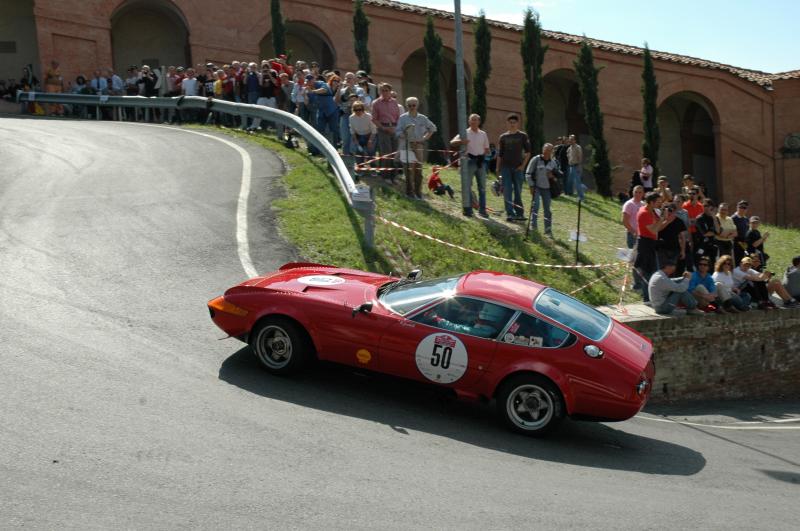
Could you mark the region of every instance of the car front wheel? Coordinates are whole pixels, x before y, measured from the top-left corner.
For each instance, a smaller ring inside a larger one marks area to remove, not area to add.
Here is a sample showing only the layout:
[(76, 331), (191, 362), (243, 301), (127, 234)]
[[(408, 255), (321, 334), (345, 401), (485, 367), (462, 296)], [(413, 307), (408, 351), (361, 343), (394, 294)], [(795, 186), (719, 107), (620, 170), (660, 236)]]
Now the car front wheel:
[(505, 425), (516, 432), (536, 437), (543, 436), (552, 430), (563, 418), (565, 409), (561, 394), (554, 384), (545, 377), (534, 374), (526, 374), (516, 376), (503, 383), (497, 394), (497, 412), (499, 417)]
[(273, 374), (286, 375), (297, 372), (306, 366), (313, 356), (313, 348), (309, 339), (304, 330), (297, 324), (289, 320), (275, 317), (276, 318), (267, 318), (258, 323), (250, 337), (250, 345), (255, 355), (263, 367)]

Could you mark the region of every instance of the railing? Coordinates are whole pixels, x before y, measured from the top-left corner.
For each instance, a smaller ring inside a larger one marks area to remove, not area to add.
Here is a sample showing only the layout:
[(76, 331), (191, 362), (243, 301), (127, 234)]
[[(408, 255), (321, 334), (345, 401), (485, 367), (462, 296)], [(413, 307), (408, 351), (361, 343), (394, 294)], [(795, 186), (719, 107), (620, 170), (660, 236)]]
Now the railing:
[[(150, 109), (171, 110), (197, 110), (230, 114), (242, 117), (257, 118), (282, 125), (295, 130), (311, 145), (322, 153), (330, 164), (349, 206), (364, 217), (364, 240), (367, 247), (374, 248), (374, 203), (370, 188), (363, 184), (356, 184), (347, 166), (337, 151), (324, 136), (299, 117), (283, 111), (263, 106), (237, 103), (216, 99), (194, 96), (163, 98), (148, 98), (140, 96), (119, 96), (29, 92), (17, 92), (17, 102), (34, 102), (60, 104), (101, 107), (142, 109), (149, 114)], [(100, 120), (100, 112), (95, 114)]]

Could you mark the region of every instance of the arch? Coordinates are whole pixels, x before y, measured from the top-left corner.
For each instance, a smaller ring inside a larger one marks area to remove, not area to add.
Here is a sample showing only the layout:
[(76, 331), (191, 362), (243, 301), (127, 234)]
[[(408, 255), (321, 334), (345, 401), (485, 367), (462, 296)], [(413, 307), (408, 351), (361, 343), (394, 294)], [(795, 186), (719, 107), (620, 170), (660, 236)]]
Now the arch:
[[(544, 133), (546, 141), (553, 142), (559, 137), (575, 134), (580, 145), (584, 147), (584, 159), (589, 160), (589, 145), (591, 140), (584, 116), (585, 112), (574, 69), (567, 68), (552, 70), (543, 77), (543, 83)], [(591, 172), (587, 167), (583, 171), (584, 180), (588, 183), (593, 182)]]
[[(322, 29), (312, 23), (301, 21), (285, 21), (287, 55), (291, 62), (302, 60), (307, 62), (316, 61), (320, 66), (320, 70), (333, 69), (336, 64), (337, 53), (332, 41)], [(270, 30), (261, 40), (259, 44), (260, 55), (262, 59), (274, 57), (275, 53), (272, 41), (272, 31)]]
[(189, 25), (182, 11), (171, 0), (127, 0), (118, 6), (111, 16), (111, 32), (112, 54), (114, 67), (117, 72), (124, 72), (131, 65), (149, 64), (153, 68), (171, 65), (191, 65), (189, 42)]
[(20, 0), (15, 2), (10, 2), (0, 10), (0, 35), (2, 35), (3, 49), (0, 53), (4, 61), (0, 61), (0, 79), (5, 80), (13, 79), (19, 81), (22, 77), (22, 71), (27, 65), (33, 64), (35, 76), (41, 80), (42, 74), (38, 64), (39, 51), (36, 30), (36, 21), (34, 15), (34, 0)]
[[(442, 123), (437, 125), (441, 131), (446, 144), (458, 132), (457, 95), (457, 81), (455, 61), (455, 51), (447, 47), (442, 48), (442, 68), (440, 74), (440, 94), (442, 105)], [(412, 96), (419, 98), (420, 102), (420, 112), (428, 114), (428, 103), (425, 98), (426, 66), (427, 60), (424, 48), (418, 48), (407, 56), (402, 66), (402, 85), (399, 95), (402, 99)], [(469, 92), (471, 85), (471, 75), (467, 64), (464, 64), (465, 88)]]
[(658, 118), (661, 138), (658, 164), (660, 173), (667, 176), (673, 191), (681, 186), (681, 176), (687, 173), (692, 174), (697, 182), (705, 185), (710, 196), (714, 198), (720, 197), (719, 166), (718, 148), (719, 144), (719, 126), (717, 109), (704, 95), (694, 92), (686, 91), (673, 93), (662, 100), (658, 108)]

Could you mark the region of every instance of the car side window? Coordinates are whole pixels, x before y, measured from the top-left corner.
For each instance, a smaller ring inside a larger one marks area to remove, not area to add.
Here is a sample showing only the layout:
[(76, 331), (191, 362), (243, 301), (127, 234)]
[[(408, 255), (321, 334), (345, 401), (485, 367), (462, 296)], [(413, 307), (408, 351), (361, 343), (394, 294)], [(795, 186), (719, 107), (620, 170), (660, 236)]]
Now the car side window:
[(515, 311), (499, 305), (466, 297), (451, 297), (424, 312), (415, 316), (410, 320), (445, 330), (472, 335), (484, 338), (496, 338)]
[(569, 333), (541, 319), (528, 314), (522, 313), (511, 325), (502, 339), (506, 343), (537, 348), (562, 348), (567, 346), (573, 342), (575, 338)]

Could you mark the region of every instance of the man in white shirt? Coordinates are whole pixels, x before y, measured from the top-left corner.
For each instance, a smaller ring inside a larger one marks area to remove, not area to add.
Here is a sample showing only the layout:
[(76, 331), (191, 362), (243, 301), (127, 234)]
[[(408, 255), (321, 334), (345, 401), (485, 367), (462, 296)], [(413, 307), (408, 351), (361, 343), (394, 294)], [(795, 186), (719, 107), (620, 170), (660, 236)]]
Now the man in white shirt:
[(467, 130), (467, 140), (462, 140), (458, 134), (450, 142), (451, 146), (456, 147), (467, 146), (468, 164), (467, 176), (462, 175), (462, 200), (463, 212), (465, 216), (472, 216), (472, 195), (471, 190), (473, 175), (477, 180), (479, 199), (479, 215), (487, 219), (488, 215), (486, 208), (486, 180), (484, 160), (490, 151), (490, 146), (488, 136), (484, 130), (480, 130), (481, 118), (477, 113), (469, 116), (469, 126)]
[(584, 200), (584, 187), (582, 181), (582, 171), (583, 155), (581, 146), (577, 142), (575, 134), (570, 134), (568, 142), (567, 155), (569, 167), (569, 172), (567, 178), (567, 193), (571, 195), (573, 193), (569, 190), (575, 190), (580, 200)]

